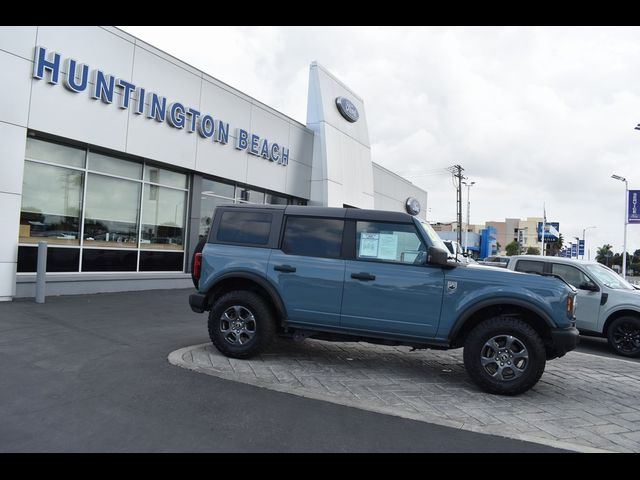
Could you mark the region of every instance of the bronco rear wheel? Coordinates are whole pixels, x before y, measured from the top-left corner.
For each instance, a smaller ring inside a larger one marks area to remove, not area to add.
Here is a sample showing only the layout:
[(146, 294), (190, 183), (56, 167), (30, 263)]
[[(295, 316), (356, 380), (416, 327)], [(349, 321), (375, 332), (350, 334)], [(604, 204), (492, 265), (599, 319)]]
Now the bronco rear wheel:
[(525, 392), (535, 385), (543, 374), (546, 363), (546, 354), (544, 344), (538, 333), (528, 324), (521, 319), (510, 317), (495, 317), (483, 321), (479, 324), (469, 333), (464, 346), (464, 359), (465, 367), (473, 382), (489, 393), (508, 395), (515, 395)]
[(235, 358), (248, 358), (259, 353), (271, 343), (275, 332), (275, 323), (271, 308), (259, 295), (250, 291), (238, 290), (224, 294), (214, 304), (209, 315), (208, 326), (209, 335), (212, 342), (220, 352), (227, 356)]

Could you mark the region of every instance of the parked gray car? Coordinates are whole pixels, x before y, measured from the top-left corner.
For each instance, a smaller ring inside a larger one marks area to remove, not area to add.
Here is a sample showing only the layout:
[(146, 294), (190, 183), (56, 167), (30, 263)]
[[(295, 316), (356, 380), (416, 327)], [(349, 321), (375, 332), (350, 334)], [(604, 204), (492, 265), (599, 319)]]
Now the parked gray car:
[(603, 336), (607, 338), (610, 346), (618, 354), (629, 357), (640, 357), (640, 290), (626, 281), (610, 268), (596, 262), (557, 257), (525, 255), (511, 257), (507, 269), (528, 273), (556, 274), (578, 289), (576, 312), (576, 326), (582, 334)]

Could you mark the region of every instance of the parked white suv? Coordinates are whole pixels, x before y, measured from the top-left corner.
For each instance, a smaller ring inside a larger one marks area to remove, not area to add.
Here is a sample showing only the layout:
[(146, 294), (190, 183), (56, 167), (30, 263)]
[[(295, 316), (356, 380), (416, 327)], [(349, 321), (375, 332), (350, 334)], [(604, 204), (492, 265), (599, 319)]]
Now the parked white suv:
[(522, 255), (511, 257), (506, 268), (520, 272), (557, 275), (578, 289), (576, 312), (576, 326), (582, 334), (605, 336), (613, 350), (622, 356), (635, 357), (640, 356), (640, 289), (626, 281), (611, 269), (597, 262), (545, 256)]

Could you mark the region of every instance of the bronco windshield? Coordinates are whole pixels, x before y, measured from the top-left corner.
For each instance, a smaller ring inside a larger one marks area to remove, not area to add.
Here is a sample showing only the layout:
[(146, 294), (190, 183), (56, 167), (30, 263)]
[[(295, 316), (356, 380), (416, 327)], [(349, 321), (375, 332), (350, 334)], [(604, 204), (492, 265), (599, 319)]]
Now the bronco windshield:
[(600, 264), (586, 264), (585, 267), (595, 277), (606, 286), (613, 289), (628, 290), (635, 290), (633, 286), (612, 270), (605, 266)]
[(442, 239), (438, 235), (432, 227), (426, 222), (422, 221), (418, 221), (418, 223), (424, 232), (429, 241), (431, 246), (435, 246), (440, 248), (448, 252), (449, 250)]

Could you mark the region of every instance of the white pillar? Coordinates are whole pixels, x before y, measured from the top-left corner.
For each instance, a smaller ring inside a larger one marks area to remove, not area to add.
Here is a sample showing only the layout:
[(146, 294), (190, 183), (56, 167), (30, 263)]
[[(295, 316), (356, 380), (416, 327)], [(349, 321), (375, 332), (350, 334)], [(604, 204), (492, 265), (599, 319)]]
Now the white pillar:
[(0, 228), (3, 232), (0, 236), (0, 301), (10, 300), (15, 296), (16, 282), (16, 274), (21, 198), (26, 138), (26, 128), (20, 127), (6, 123), (0, 122), (0, 144), (2, 148), (0, 152), (0, 157), (2, 165), (2, 175), (0, 175)]

